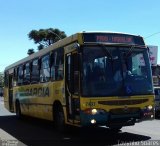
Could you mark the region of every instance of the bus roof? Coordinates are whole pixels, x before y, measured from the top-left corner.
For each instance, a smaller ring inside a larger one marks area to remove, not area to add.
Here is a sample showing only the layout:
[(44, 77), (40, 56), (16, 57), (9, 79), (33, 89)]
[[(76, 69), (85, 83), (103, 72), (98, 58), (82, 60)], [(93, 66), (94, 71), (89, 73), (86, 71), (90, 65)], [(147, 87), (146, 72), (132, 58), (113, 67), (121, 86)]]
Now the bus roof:
[[(29, 61), (44, 55), (44, 54), (48, 53), (53, 50), (57, 48), (59, 48), (67, 45), (68, 44), (69, 44), (78, 40), (79, 36), (79, 35), (83, 34), (83, 42), (85, 42), (85, 38), (88, 42), (87, 38), (88, 39), (89, 37), (89, 40), (91, 35), (101, 34), (112, 35), (112, 34), (115, 35), (123, 35), (123, 36), (127, 35), (135, 37), (139, 37), (143, 39), (142, 37), (138, 35), (134, 35), (125, 33), (104, 31), (98, 31), (88, 32), (82, 31), (84, 32), (80, 32), (72, 35), (61, 40), (60, 40), (46, 48), (32, 54), (14, 63), (10, 65), (5, 68), (5, 71), (9, 70), (13, 71), (12, 69), (17, 66), (26, 62), (30, 62)], [(96, 40), (92, 40), (93, 42)]]
[(127, 33), (121, 32), (107, 31), (83, 31), (78, 33), (102, 33), (113, 34), (117, 34), (130, 35), (135, 36), (142, 37), (142, 36), (134, 34)]

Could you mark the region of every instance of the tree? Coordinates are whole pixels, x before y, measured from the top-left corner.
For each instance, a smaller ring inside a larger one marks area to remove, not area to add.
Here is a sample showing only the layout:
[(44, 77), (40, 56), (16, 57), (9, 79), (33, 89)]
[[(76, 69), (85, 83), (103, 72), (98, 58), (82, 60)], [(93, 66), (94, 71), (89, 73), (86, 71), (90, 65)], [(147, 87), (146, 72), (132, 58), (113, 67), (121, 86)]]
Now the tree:
[(1, 71), (0, 73), (0, 87), (3, 87), (4, 85), (4, 75)]
[(29, 48), (27, 54), (30, 55), (36, 52), (34, 50), (32, 47), (30, 50)]
[(56, 28), (55, 29), (51, 28), (47, 28), (49, 29), (42, 29), (29, 31), (31, 32), (28, 35), (29, 39), (34, 41), (35, 44), (39, 44), (38, 49), (39, 50), (40, 50), (47, 47), (52, 44), (60, 40), (61, 39), (65, 38), (66, 36), (65, 32), (60, 30)]
[(40, 44), (38, 47), (38, 50), (42, 50), (44, 47), (44, 46)]

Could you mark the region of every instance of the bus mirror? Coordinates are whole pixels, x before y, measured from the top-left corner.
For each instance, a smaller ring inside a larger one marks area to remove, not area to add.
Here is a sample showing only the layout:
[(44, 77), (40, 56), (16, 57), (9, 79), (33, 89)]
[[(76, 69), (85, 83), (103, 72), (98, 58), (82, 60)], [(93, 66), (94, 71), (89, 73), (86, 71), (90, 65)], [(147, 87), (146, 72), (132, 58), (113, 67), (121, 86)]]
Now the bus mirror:
[(79, 53), (80, 51), (80, 45), (77, 43), (75, 43), (74, 45), (74, 49), (75, 47)]

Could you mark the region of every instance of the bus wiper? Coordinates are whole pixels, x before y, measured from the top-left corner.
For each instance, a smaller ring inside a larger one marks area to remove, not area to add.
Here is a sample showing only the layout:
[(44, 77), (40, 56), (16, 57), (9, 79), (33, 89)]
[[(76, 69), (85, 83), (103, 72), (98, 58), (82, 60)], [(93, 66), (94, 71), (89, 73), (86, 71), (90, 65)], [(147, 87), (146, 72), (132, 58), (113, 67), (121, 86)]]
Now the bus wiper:
[(101, 47), (105, 52), (108, 57), (112, 60), (113, 60), (113, 57), (112, 56), (105, 45), (103, 44), (99, 44)]
[(107, 56), (107, 58), (108, 56), (111, 61), (111, 65), (112, 71), (113, 73), (113, 57), (109, 51), (108, 51), (107, 47), (103, 44), (99, 44), (101, 47), (105, 52)]

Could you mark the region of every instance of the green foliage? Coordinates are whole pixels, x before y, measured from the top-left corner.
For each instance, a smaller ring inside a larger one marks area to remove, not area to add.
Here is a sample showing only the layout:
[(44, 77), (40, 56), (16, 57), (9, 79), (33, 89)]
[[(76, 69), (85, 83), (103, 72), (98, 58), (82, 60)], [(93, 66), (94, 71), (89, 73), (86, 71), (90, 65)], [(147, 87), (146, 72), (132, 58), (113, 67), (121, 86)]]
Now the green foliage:
[(44, 47), (44, 46), (40, 44), (38, 47), (38, 50), (42, 50)]
[(29, 48), (27, 54), (30, 55), (36, 52), (34, 50), (32, 47), (30, 50)]
[(43, 49), (43, 48), (47, 47), (52, 44), (60, 40), (61, 39), (65, 38), (66, 36), (65, 32), (58, 29), (49, 28), (47, 29), (42, 29), (29, 31), (31, 32), (28, 35), (29, 39), (34, 41), (35, 44), (39, 44), (38, 49), (39, 50)]
[(0, 73), (0, 87), (3, 87), (4, 85), (4, 75), (1, 71)]

